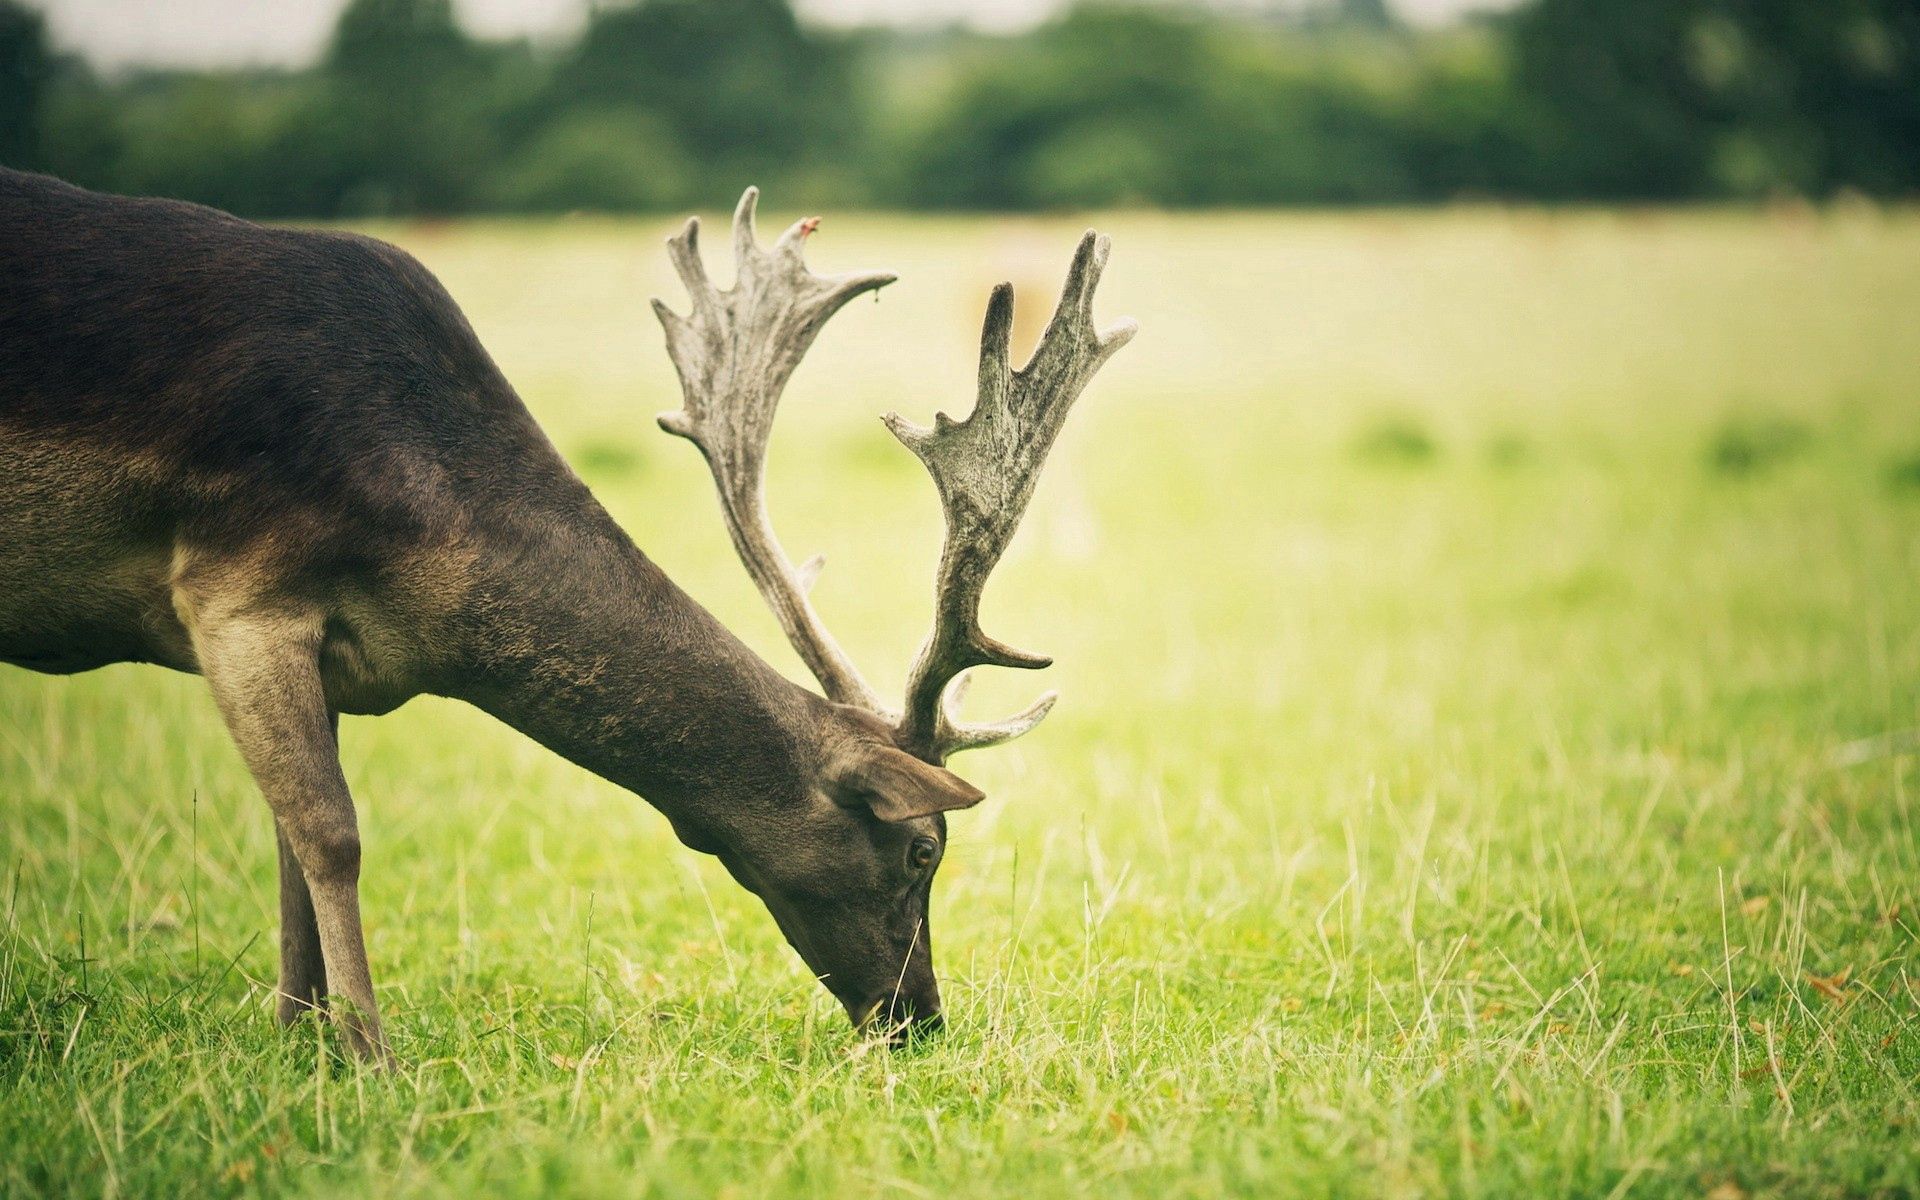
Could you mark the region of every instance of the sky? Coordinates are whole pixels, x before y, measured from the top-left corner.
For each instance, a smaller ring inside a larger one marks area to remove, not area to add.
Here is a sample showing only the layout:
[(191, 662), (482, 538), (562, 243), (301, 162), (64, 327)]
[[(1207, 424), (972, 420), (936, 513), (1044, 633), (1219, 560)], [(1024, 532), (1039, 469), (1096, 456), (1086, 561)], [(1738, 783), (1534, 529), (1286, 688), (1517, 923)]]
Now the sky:
[[(47, 14), (54, 41), (64, 49), (79, 51), (102, 69), (137, 65), (208, 66), (305, 64), (317, 57), (345, 0), (27, 0)], [(824, 24), (926, 26), (962, 22), (988, 30), (1016, 30), (1037, 23), (1062, 6), (1064, 0), (794, 0), (804, 17)], [(466, 28), (481, 36), (563, 36), (581, 24), (591, 0), (453, 0)], [(1389, 0), (1406, 20), (1437, 23), (1470, 10), (1501, 7), (1513, 0)]]

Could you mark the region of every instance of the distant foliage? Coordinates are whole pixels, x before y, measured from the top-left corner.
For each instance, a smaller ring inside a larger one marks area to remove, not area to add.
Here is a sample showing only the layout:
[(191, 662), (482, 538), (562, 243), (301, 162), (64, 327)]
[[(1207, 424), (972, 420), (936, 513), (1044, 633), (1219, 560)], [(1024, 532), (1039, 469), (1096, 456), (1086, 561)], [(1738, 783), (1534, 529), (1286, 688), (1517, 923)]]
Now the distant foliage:
[(1880, 194), (1910, 194), (1920, 187), (1920, 5), (1910, 0), (1536, 0), (1518, 13), (1511, 30), (1519, 88), (1539, 109), (1540, 154), (1557, 169), (1541, 180), (1567, 196), (1630, 198), (1789, 193), (1824, 194), (1847, 187)]
[(640, 109), (582, 107), (560, 115), (531, 134), (515, 157), (497, 172), (485, 197), (489, 207), (510, 211), (541, 212), (651, 210), (678, 204), (695, 194), (695, 170), (678, 143), (652, 113)]
[(1741, 416), (1727, 420), (1715, 433), (1708, 443), (1707, 461), (1714, 470), (1729, 475), (1754, 474), (1785, 462), (1804, 451), (1811, 439), (1810, 431), (1801, 423), (1776, 417)]
[(1899, 491), (1920, 496), (1920, 450), (1916, 450), (1911, 453), (1897, 459), (1888, 465), (1886, 475), (1889, 485)]
[(626, 441), (596, 438), (577, 446), (570, 459), (589, 479), (612, 480), (628, 476), (639, 468), (641, 460), (635, 449)]
[(0, 0), (0, 162), (34, 164), (39, 160), (43, 116), (41, 110), (52, 67), (42, 16), (9, 0)]
[(1361, 460), (1380, 464), (1403, 466), (1418, 466), (1430, 463), (1439, 455), (1439, 445), (1424, 422), (1410, 414), (1394, 414), (1377, 418), (1362, 429), (1353, 442), (1353, 453)]
[(1020, 36), (825, 32), (799, 22), (788, 0), (646, 0), (593, 6), (580, 37), (558, 49), (474, 39), (459, 26), (452, 0), (350, 0), (321, 61), (303, 71), (146, 72), (109, 80), (49, 51), (42, 19), (18, 0), (0, 0), (0, 159), (109, 189), (175, 195), (265, 216), (655, 209), (726, 203), (750, 179), (797, 203), (964, 209), (1423, 203), (1466, 197), (1602, 200), (1920, 192), (1920, 5), (1908, 0), (1532, 0), (1511, 15), (1433, 31), (1399, 27), (1382, 0), (1321, 0), (1285, 19), (1161, 4), (1085, 3)]
[(628, 7), (596, 7), (580, 42), (556, 66), (539, 103), (543, 110), (565, 114), (583, 107), (651, 115), (687, 162), (696, 163), (719, 189), (738, 190), (737, 179), (792, 175), (810, 160), (845, 151), (858, 116), (850, 94), (853, 63), (843, 44), (800, 27), (786, 0), (653, 0)]
[(1497, 434), (1488, 440), (1484, 450), (1486, 462), (1492, 467), (1503, 470), (1509, 470), (1525, 466), (1533, 460), (1534, 450), (1528, 440), (1520, 434), (1510, 432)]

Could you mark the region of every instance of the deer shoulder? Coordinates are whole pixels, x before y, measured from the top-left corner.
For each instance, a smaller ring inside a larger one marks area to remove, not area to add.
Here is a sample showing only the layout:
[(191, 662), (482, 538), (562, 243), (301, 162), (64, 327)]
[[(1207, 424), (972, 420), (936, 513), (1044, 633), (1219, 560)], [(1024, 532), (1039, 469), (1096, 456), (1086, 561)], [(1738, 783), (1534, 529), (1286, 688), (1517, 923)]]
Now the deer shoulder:
[(347, 233), (267, 228), (191, 204), (96, 195), (44, 178), (0, 170), (0, 477), (0, 594), (0, 658), (45, 670), (79, 670), (113, 661), (151, 661), (196, 670), (195, 626), (243, 611), (284, 612), (290, 635), (317, 640), (347, 709), (391, 707), (448, 652), (440, 626), (471, 596), (489, 542), (524, 536), (523, 528), (594, 521), (597, 508), (525, 410), (443, 288), (417, 260), (389, 244)]

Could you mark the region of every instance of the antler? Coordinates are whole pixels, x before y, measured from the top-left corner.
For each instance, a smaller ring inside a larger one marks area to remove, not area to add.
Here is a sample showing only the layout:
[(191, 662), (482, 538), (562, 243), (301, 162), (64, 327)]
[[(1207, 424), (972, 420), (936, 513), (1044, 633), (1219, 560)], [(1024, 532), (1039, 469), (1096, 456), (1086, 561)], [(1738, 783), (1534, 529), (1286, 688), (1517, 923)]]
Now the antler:
[(1133, 337), (1138, 325), (1127, 319), (1101, 334), (1092, 324), (1092, 298), (1108, 256), (1110, 241), (1089, 230), (1081, 239), (1056, 310), (1027, 366), (1015, 372), (1008, 361), (1013, 305), (1012, 286), (1003, 282), (992, 291), (983, 327), (978, 401), (962, 423), (937, 413), (933, 429), (916, 426), (892, 413), (886, 419), (890, 429), (925, 464), (940, 493), (947, 528), (937, 580), (935, 622), (911, 672), (900, 733), (909, 751), (936, 763), (961, 750), (996, 744), (1027, 732), (1043, 719), (1057, 698), (1051, 691), (1015, 717), (995, 724), (963, 725), (955, 716), (970, 668), (984, 664), (1037, 670), (1052, 663), (1049, 657), (1018, 650), (986, 635), (979, 627), (978, 608), (985, 582), (1006, 548), (1028, 504), (1045, 459), (1071, 407), (1099, 367)]
[(752, 224), (758, 191), (749, 187), (734, 216), (737, 283), (722, 293), (709, 282), (697, 251), (697, 218), (667, 245), (693, 301), (692, 313), (684, 319), (654, 300), (683, 387), (684, 409), (659, 418), (662, 428), (695, 442), (708, 461), (734, 545), (793, 645), (832, 700), (868, 709), (894, 724), (902, 746), (935, 765), (957, 751), (999, 743), (1028, 731), (1044, 717), (1056, 698), (1049, 692), (1022, 714), (995, 724), (965, 725), (954, 715), (972, 666), (1040, 668), (1052, 661), (990, 639), (978, 626), (978, 606), (987, 578), (1001, 557), (1032, 495), (1041, 467), (1068, 411), (1099, 367), (1137, 331), (1131, 320), (1097, 333), (1091, 319), (1092, 297), (1108, 255), (1109, 241), (1089, 231), (1081, 240), (1055, 313), (1028, 365), (1015, 372), (1008, 363), (1013, 289), (1004, 283), (992, 291), (983, 331), (978, 400), (967, 420), (957, 423), (942, 412), (929, 430), (889, 413), (887, 426), (926, 466), (940, 492), (947, 528), (938, 575), (934, 626), (911, 671), (904, 713), (888, 712), (819, 620), (807, 597), (821, 560), (795, 568), (777, 542), (765, 509), (763, 481), (767, 441), (782, 388), (827, 319), (853, 297), (894, 281), (890, 273), (858, 273), (821, 278), (806, 270), (800, 248), (818, 220), (802, 220), (787, 230), (770, 251), (759, 247)]
[(884, 707), (814, 612), (807, 595), (823, 561), (818, 556), (797, 569), (781, 548), (766, 511), (763, 484), (766, 449), (777, 404), (786, 383), (826, 321), (852, 298), (895, 281), (891, 273), (872, 272), (820, 277), (808, 270), (801, 255), (804, 239), (817, 227), (818, 219), (801, 220), (786, 230), (769, 252), (755, 239), (756, 188), (745, 190), (734, 215), (735, 287), (719, 292), (708, 279), (698, 249), (699, 218), (689, 218), (681, 234), (667, 240), (670, 256), (692, 300), (692, 312), (683, 319), (657, 298), (652, 305), (665, 330), (668, 350), (681, 379), (685, 409), (658, 417), (661, 427), (698, 445), (709, 465), (735, 548), (790, 641), (831, 699), (882, 713)]

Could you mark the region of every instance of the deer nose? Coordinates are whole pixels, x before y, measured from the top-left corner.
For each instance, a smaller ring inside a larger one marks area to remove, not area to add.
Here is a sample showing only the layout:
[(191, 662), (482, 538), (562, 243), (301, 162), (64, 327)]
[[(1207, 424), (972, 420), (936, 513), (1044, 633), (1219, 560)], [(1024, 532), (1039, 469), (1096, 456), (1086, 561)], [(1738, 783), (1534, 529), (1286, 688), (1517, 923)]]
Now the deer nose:
[(934, 1037), (944, 1029), (944, 1017), (936, 1005), (930, 1009), (913, 1007), (905, 1004), (888, 1007), (886, 1026), (889, 1044), (895, 1048), (904, 1048)]
[(865, 1019), (856, 1016), (856, 1025), (868, 1033), (884, 1033), (894, 1046), (903, 1046), (941, 1032), (945, 1023), (937, 993), (932, 997), (919, 999), (891, 993), (876, 999), (861, 1009)]

